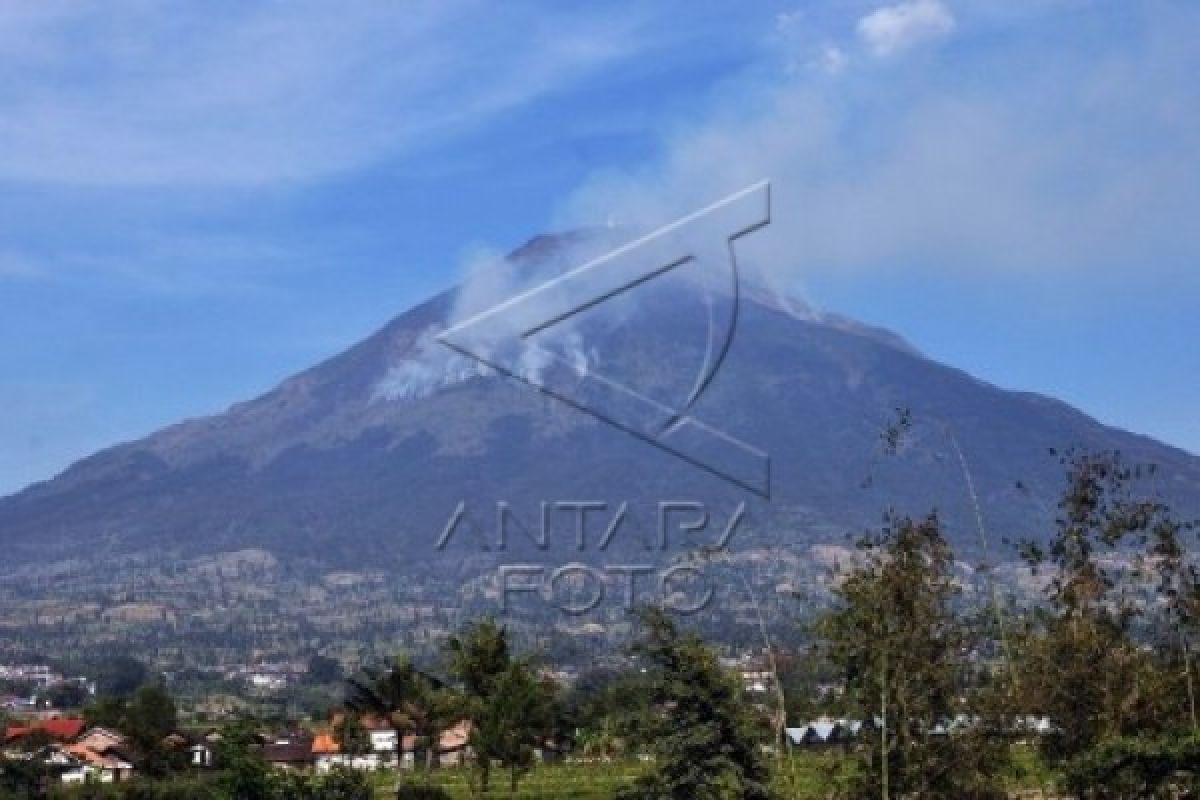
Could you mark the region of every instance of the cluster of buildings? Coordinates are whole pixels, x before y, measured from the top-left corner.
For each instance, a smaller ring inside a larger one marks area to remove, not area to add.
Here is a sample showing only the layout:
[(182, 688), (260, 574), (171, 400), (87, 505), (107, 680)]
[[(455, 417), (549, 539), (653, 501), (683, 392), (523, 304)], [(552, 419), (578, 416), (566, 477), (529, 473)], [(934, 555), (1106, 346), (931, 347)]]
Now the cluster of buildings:
[(721, 657), (719, 661), (722, 668), (739, 676), (744, 690), (751, 695), (762, 694), (775, 691), (774, 673), (768, 660), (765, 656), (753, 654), (744, 654), (736, 657)]
[(26, 695), (0, 694), (0, 710), (11, 713), (20, 714), (34, 713), (39, 707), (37, 695), (24, 696)]
[(84, 677), (68, 678), (49, 666), (42, 664), (19, 664), (17, 665), (0, 665), (0, 686), (6, 687), (8, 691), (0, 691), (0, 710), (18, 714), (31, 713), (50, 705), (45, 698), (47, 691), (64, 684), (74, 684), (80, 687), (90, 695), (94, 695), (96, 690), (95, 683)]
[(46, 718), (8, 727), (4, 730), (2, 752), (6, 759), (17, 761), (35, 761), (57, 776), (65, 784), (76, 784), (88, 782), (111, 783), (123, 781), (132, 777), (135, 771), (134, 760), (129, 751), (127, 738), (121, 733), (101, 727), (88, 728), (84, 720), (79, 718)]
[[(292, 769), (313, 769), (323, 773), (337, 766), (369, 770), (388, 769), (413, 769), (421, 758), (428, 765), (448, 767), (465, 765), (470, 756), (469, 739), (471, 730), (469, 722), (463, 721), (442, 732), (432, 747), (422, 748), (413, 734), (398, 735), (391, 725), (375, 716), (367, 715), (359, 719), (367, 735), (362, 752), (345, 753), (331, 730), (316, 732), (298, 731), (272, 738), (264, 742), (262, 752), (265, 759), (275, 766)], [(332, 729), (336, 730), (342, 723), (342, 714), (334, 714)]]
[(877, 729), (877, 720), (863, 720), (836, 719), (823, 717), (796, 727), (786, 727), (786, 734), (791, 746), (799, 748), (822, 748), (837, 745), (852, 745), (865, 732)]
[[(879, 731), (884, 722), (879, 718), (860, 720), (823, 717), (796, 727), (786, 727), (786, 733), (790, 746), (798, 748), (813, 749), (853, 745), (863, 736)], [(1027, 716), (1014, 721), (1011, 728), (1000, 731), (1000, 735), (1022, 738), (1031, 738), (1050, 735), (1058, 730), (1047, 717)], [(958, 715), (939, 724), (930, 731), (930, 735), (943, 736), (966, 731), (980, 725), (979, 721), (966, 715)]]
[(47, 665), (0, 665), (0, 681), (29, 684), (38, 689), (45, 689), (64, 681), (63, 676)]
[(299, 682), (306, 671), (305, 665), (297, 663), (267, 663), (234, 667), (226, 670), (224, 676), (226, 680), (242, 682), (252, 689), (263, 691), (279, 691)]
[[(442, 732), (432, 747), (422, 746), (412, 734), (400, 735), (387, 723), (373, 715), (360, 718), (367, 735), (363, 747), (346, 754), (332, 732), (343, 722), (339, 713), (326, 731), (297, 730), (278, 734), (259, 734), (254, 745), (268, 764), (281, 769), (327, 771), (338, 765), (363, 770), (413, 769), (421, 758), (423, 765), (446, 767), (465, 765), (470, 757), (470, 723), (463, 721)], [(114, 783), (128, 780), (136, 774), (140, 756), (124, 733), (106, 727), (89, 727), (84, 719), (73, 717), (42, 717), (4, 728), (0, 755), (12, 761), (33, 761), (63, 784)], [(194, 769), (208, 769), (218, 765), (217, 748), (222, 736), (216, 728), (201, 734), (174, 732), (161, 742), (167, 750), (181, 754), (181, 759)]]

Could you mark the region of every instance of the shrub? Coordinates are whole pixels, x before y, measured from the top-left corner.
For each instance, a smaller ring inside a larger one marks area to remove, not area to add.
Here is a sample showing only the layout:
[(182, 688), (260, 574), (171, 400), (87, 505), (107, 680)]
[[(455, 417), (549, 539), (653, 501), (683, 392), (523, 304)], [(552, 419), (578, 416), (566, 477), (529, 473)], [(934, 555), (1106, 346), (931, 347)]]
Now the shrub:
[(1195, 797), (1200, 790), (1200, 739), (1193, 735), (1174, 736), (1167, 735), (1156, 737), (1125, 737), (1106, 740), (1068, 762), (1065, 768), (1065, 778), (1068, 789), (1076, 796), (1104, 800), (1132, 797), (1157, 798)]
[(441, 787), (414, 783), (404, 783), (399, 786), (397, 793), (397, 800), (451, 800), (449, 793)]
[(321, 800), (372, 800), (373, 794), (372, 786), (368, 777), (363, 772), (338, 767), (324, 775), (313, 780), (312, 795)]

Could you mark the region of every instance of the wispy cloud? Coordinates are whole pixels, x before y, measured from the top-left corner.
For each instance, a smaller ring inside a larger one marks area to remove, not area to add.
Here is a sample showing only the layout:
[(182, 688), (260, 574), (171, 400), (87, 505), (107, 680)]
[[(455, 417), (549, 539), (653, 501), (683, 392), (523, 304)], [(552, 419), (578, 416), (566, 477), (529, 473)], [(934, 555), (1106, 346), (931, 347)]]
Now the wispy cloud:
[(44, 272), (34, 262), (25, 256), (17, 253), (0, 251), (0, 278), (30, 279), (41, 277)]
[(471, 127), (636, 53), (645, 33), (637, 16), (590, 14), (506, 3), (504, 24), (479, 0), (425, 0), (400, 4), (300, 2), (223, 4), (219, 14), (204, 6), (187, 11), (148, 3), (78, 4), (49, 0), (35, 4), (9, 4), (0, 9), (0, 75), (0, 142), (0, 180), (95, 185), (258, 184), (306, 180), (356, 168), (390, 155), (408, 152)]
[(949, 35), (955, 29), (955, 20), (949, 10), (938, 0), (907, 0), (898, 4), (880, 8), (861, 18), (856, 25), (858, 34), (874, 54), (881, 57), (890, 56), (924, 43)]
[[(790, 71), (770, 86), (742, 86), (718, 99), (712, 112), (689, 121), (665, 146), (666, 156), (637, 170), (598, 175), (579, 188), (564, 211), (564, 220), (663, 220), (764, 177), (773, 180), (773, 226), (746, 246), (765, 261), (798, 276), (818, 271), (942, 269), (964, 273), (1123, 270), (1131, 274), (1183, 269), (1200, 250), (1200, 231), (1192, 219), (1200, 203), (1200, 98), (1193, 75), (1200, 74), (1200, 11), (1183, 2), (1111, 7), (1081, 35), (1073, 14), (1024, 22), (1005, 19), (1001, 36), (982, 13), (958, 31), (962, 41), (952, 54), (882, 66), (861, 58), (836, 75), (820, 70)], [(914, 29), (945, 30), (946, 24), (899, 22), (893, 14), (892, 47), (915, 40)], [(828, 32), (814, 26), (809, 35), (819, 44)]]

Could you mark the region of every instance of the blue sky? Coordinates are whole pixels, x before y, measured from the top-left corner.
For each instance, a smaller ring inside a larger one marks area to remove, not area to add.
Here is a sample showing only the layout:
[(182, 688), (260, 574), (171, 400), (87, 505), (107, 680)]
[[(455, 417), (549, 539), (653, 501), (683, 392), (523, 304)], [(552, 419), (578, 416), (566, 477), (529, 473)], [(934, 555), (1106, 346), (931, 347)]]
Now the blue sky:
[(615, 220), (653, 221), (705, 204), (762, 177), (773, 181), (776, 218), (752, 254), (771, 278), (817, 304), (898, 330), (927, 353), (1000, 385), (1057, 395), (1101, 419), (1200, 452), (1198, 299), (1200, 290), (1200, 10), (1193, 1), (836, 0), (745, 4), (680, 2), (607, 4), (439, 2), (82, 3), (48, 0), (0, 5), (0, 479), (0, 493), (52, 475), (80, 456), (186, 417), (218, 411), (349, 345), (427, 295), (456, 281), (473, 251), (510, 249), (538, 232)]

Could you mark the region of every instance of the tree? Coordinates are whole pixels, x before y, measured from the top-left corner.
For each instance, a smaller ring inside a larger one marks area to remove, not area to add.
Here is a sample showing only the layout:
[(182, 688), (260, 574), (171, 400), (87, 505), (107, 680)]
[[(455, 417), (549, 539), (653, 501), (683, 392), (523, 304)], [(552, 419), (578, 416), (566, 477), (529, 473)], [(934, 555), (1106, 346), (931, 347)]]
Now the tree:
[(344, 714), (334, 727), (334, 736), (339, 746), (341, 753), (348, 755), (364, 755), (371, 752), (371, 739), (358, 714), (351, 712)]
[(1200, 719), (1198, 715), (1196, 691), (1191, 654), (1191, 643), (1200, 627), (1200, 571), (1189, 558), (1183, 542), (1183, 534), (1195, 532), (1196, 522), (1181, 523), (1175, 519), (1165, 504), (1155, 503), (1154, 518), (1148, 523), (1147, 558), (1157, 579), (1156, 589), (1164, 610), (1167, 634), (1163, 649), (1169, 662), (1178, 662), (1181, 666), (1192, 740), (1200, 736)]
[(646, 666), (651, 700), (660, 713), (652, 719), (652, 751), (656, 757), (654, 770), (618, 793), (619, 800), (763, 800), (770, 797), (768, 788), (769, 774), (762, 750), (766, 726), (742, 700), (737, 680), (721, 668), (714, 652), (694, 633), (681, 633), (664, 612), (655, 608), (640, 612), (641, 632), (631, 651)]
[(216, 762), (221, 768), (220, 784), (224, 796), (241, 800), (270, 800), (272, 796), (271, 768), (256, 747), (257, 726), (251, 720), (240, 720), (224, 728), (215, 749)]
[(275, 793), (271, 766), (258, 754), (243, 747), (234, 747), (223, 742), (220, 751), (220, 761), (222, 770), (219, 782), (225, 796), (242, 800), (273, 800)]
[(615, 758), (649, 746), (651, 739), (646, 735), (655, 712), (650, 705), (648, 680), (638, 671), (622, 671), (610, 668), (599, 668), (583, 673), (572, 686), (562, 702), (564, 717), (560, 727), (577, 737), (577, 743), (584, 755)]
[[(509, 771), (510, 796), (515, 796), (520, 779), (533, 765), (537, 748), (545, 746), (553, 733), (555, 717), (554, 700), (555, 687), (539, 679), (530, 665), (521, 661), (514, 661), (490, 683), (490, 690), (472, 730), (471, 741), (478, 764), (496, 762)], [(488, 789), (485, 781), (481, 786), (481, 793), (486, 794)]]
[(328, 684), (341, 682), (344, 678), (342, 666), (337, 660), (317, 654), (310, 658), (306, 675), (309, 682), (315, 684)]
[(490, 617), (468, 626), (462, 631), (448, 640), (445, 647), (449, 658), (449, 672), (460, 682), (462, 690), (458, 708), (460, 715), (471, 723), (470, 743), (476, 754), (475, 769), (478, 780), (478, 794), (489, 794), (493, 757), (482, 755), (482, 750), (491, 744), (481, 740), (485, 725), (483, 719), (496, 691), (498, 681), (507, 673), (513, 663), (509, 650), (507, 629), (498, 625)]
[[(1173, 522), (1168, 508), (1156, 499), (1138, 496), (1133, 487), (1153, 469), (1124, 464), (1119, 454), (1069, 451), (1062, 459), (1068, 475), (1054, 533), (1048, 543), (1021, 542), (1021, 553), (1035, 570), (1050, 569), (1046, 592), (1047, 607), (1024, 637), (1022, 681), (1030, 708), (1050, 716), (1057, 728), (1056, 735), (1042, 739), (1044, 755), (1056, 760), (1077, 757), (1106, 739), (1166, 730), (1190, 719), (1190, 703), (1179, 703), (1181, 677), (1185, 677), (1190, 691), (1190, 657), (1187, 653), (1186, 634), (1195, 624), (1195, 577), (1183, 560), (1178, 536), (1185, 527)], [(1184, 674), (1164, 668), (1164, 660), (1134, 640), (1134, 627), (1156, 587), (1183, 642)], [(1153, 564), (1159, 579), (1158, 586), (1146, 587), (1144, 565)]]
[(141, 740), (158, 742), (177, 730), (177, 708), (174, 699), (161, 685), (146, 685), (137, 690), (128, 704), (125, 717), (125, 725), (130, 729), (128, 733), (135, 741)]
[(152, 777), (160, 777), (183, 768), (187, 755), (170, 751), (162, 740), (177, 730), (177, 707), (173, 698), (162, 686), (148, 684), (138, 689), (129, 699), (103, 698), (85, 710), (84, 714), (90, 725), (105, 726), (121, 732), (127, 737), (136, 756), (139, 771)]
[(44, 694), (44, 698), (53, 708), (62, 709), (76, 709), (82, 707), (90, 697), (88, 690), (78, 682), (72, 681), (64, 681), (49, 687)]
[(508, 640), (507, 628), (497, 625), (496, 621), (490, 617), (466, 627), (460, 634), (451, 637), (446, 644), (446, 650), (449, 656), (451, 674), (461, 682), (463, 690), (468, 697), (482, 700), (491, 694), (495, 681), (507, 671), (512, 662)]
[(97, 695), (122, 698), (131, 696), (135, 691), (150, 679), (150, 673), (146, 665), (134, 658), (127, 656), (116, 656), (100, 663), (94, 671), (97, 687)]
[(314, 800), (372, 800), (374, 793), (371, 781), (364, 772), (340, 767), (335, 767), (324, 776), (316, 776), (310, 779), (311, 786), (310, 795)]
[(967, 631), (953, 609), (959, 592), (954, 579), (952, 554), (934, 514), (919, 522), (903, 517), (890, 519), (881, 533), (859, 541), (864, 557), (836, 589), (838, 606), (817, 624), (829, 657), (844, 681), (849, 698), (868, 719), (875, 719), (878, 732), (870, 734), (859, 790), (865, 796), (943, 798), (982, 797), (996, 792), (1003, 750), (984, 736), (990, 725), (979, 710), (959, 700), (968, 640)]
[(1172, 798), (1196, 797), (1200, 790), (1200, 737), (1169, 735), (1112, 738), (1066, 762), (1064, 769), (1064, 783), (1073, 796), (1099, 800), (1122, 800), (1126, 798)]
[(83, 715), (89, 726), (96, 726), (119, 729), (125, 724), (125, 716), (127, 708), (127, 700), (117, 698), (109, 696), (101, 696), (84, 709)]
[(415, 757), (418, 767), (428, 766), (428, 755), (435, 747), (441, 733), (448, 726), (454, 710), (453, 694), (442, 680), (415, 667), (407, 657), (400, 655), (390, 669), (365, 669), (362, 674), (349, 679), (346, 707), (351, 711), (378, 716), (392, 726), (399, 744), (405, 733), (413, 733), (415, 740)]
[(12, 758), (0, 753), (0, 797), (21, 800), (43, 797), (52, 777), (50, 770), (38, 759)]
[(13, 751), (25, 754), (36, 753), (50, 747), (56, 746), (58, 742), (52, 734), (42, 728), (37, 728), (24, 735), (9, 744), (9, 748)]

